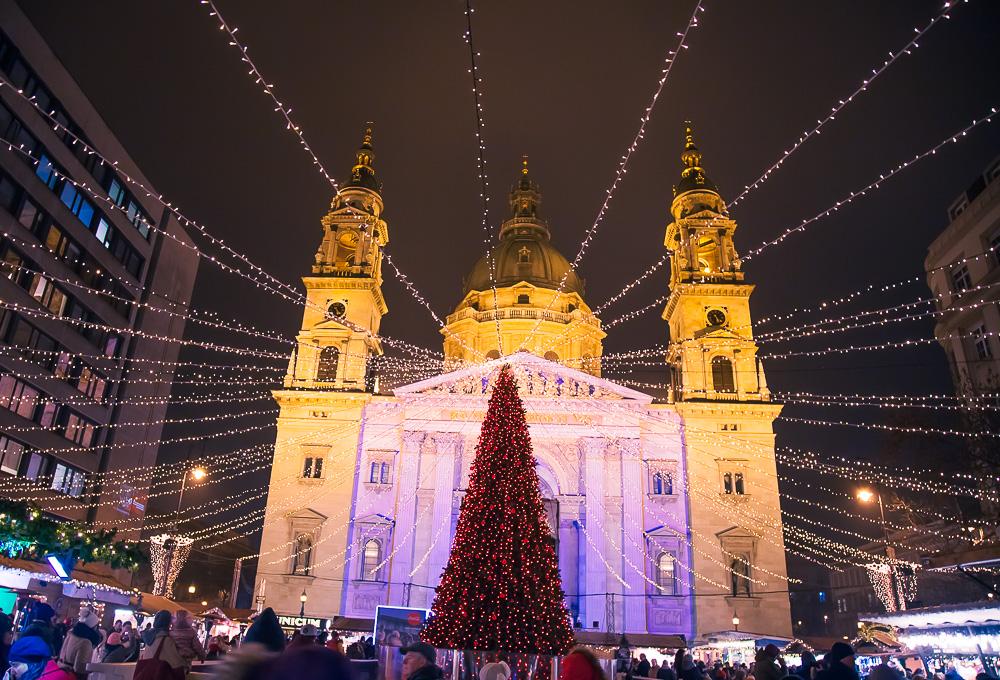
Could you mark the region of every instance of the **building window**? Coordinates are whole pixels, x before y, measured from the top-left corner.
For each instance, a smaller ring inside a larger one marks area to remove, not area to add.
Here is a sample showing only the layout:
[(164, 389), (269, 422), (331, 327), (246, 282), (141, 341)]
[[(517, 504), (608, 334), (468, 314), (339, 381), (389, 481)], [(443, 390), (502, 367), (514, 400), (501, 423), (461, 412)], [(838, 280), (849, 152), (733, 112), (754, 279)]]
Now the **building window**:
[(750, 558), (749, 554), (738, 554), (733, 556), (730, 563), (731, 581), (731, 594), (735, 597), (750, 597), (752, 594), (750, 576)]
[(0, 435), (0, 472), (12, 475), (17, 475), (20, 469), (21, 461), (24, 455), (25, 450), (25, 446), (19, 442), (11, 439), (6, 436)]
[(989, 359), (993, 357), (989, 339), (989, 335), (984, 325), (980, 325), (972, 330), (972, 335), (978, 358), (981, 360)]
[(745, 495), (745, 484), (744, 473), (740, 471), (723, 471), (723, 490), (726, 495)]
[(381, 560), (381, 543), (376, 539), (369, 539), (364, 545), (362, 557), (361, 571), (359, 576), (361, 580), (367, 580), (371, 581), (378, 580), (378, 570)]
[(339, 350), (335, 347), (324, 347), (320, 354), (317, 376), (317, 380), (321, 382), (335, 382), (337, 379), (337, 374), (339, 362)]
[(971, 287), (971, 277), (968, 269), (966, 265), (962, 264), (951, 271), (952, 280), (954, 288), (954, 292), (959, 293), (966, 290)]
[(651, 493), (654, 495), (673, 495), (673, 478), (671, 473), (667, 472), (655, 472), (652, 476), (652, 489)]
[(389, 463), (385, 461), (372, 461), (370, 465), (369, 483), (374, 484), (382, 484), (387, 485), (391, 483), (391, 468)]
[(302, 478), (311, 479), (321, 479), (323, 475), (323, 467), (324, 459), (321, 457), (306, 457), (304, 461)]
[[(106, 391), (107, 385), (106, 379), (87, 365), (80, 363), (79, 373), (76, 386), (79, 391), (98, 402), (102, 402)], [(68, 355), (61, 352), (58, 358), (61, 359), (65, 356), (68, 362)]]
[(73, 497), (80, 497), (83, 493), (86, 477), (83, 471), (70, 467), (62, 463), (56, 463), (53, 474), (51, 489)]
[(97, 428), (96, 424), (81, 416), (75, 413), (71, 412), (67, 415), (64, 431), (64, 436), (68, 439), (78, 444), (82, 447), (90, 447), (95, 439)]
[(293, 547), (292, 564), (292, 575), (298, 575), (308, 576), (311, 574), (313, 546), (313, 538), (308, 534), (301, 534), (296, 537)]
[(735, 382), (732, 362), (729, 358), (721, 356), (717, 356), (712, 359), (712, 374), (714, 391), (722, 393), (731, 393), (735, 392)]
[(517, 298), (517, 304), (530, 304), (530, 298), (528, 294), (519, 294)]
[(676, 594), (676, 579), (675, 575), (676, 559), (672, 553), (668, 552), (664, 552), (659, 555), (656, 564), (656, 581), (658, 593), (662, 595), (672, 595)]
[(0, 406), (4, 407), (20, 416), (33, 420), (38, 406), (43, 402), (41, 392), (8, 374), (0, 376)]
[(526, 246), (522, 246), (522, 247), (518, 252), (518, 262), (523, 264), (524, 263), (530, 263), (530, 250)]

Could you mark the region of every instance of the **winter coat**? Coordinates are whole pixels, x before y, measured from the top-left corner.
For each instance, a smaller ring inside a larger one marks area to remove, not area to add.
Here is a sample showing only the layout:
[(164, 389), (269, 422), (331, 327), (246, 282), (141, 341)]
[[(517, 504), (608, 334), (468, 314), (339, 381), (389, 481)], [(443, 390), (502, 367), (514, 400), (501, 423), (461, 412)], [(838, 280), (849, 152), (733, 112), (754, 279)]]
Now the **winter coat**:
[(159, 655), (159, 660), (167, 663), (174, 669), (182, 668), (187, 669), (187, 663), (178, 651), (177, 647), (167, 631), (160, 630), (155, 637), (153, 643), (142, 651), (140, 655), (140, 660), (149, 659), (153, 659), (162, 645), (163, 648)]
[(410, 675), (409, 680), (440, 680), (444, 677), (443, 670), (435, 664), (428, 664), (419, 668)]
[(762, 648), (757, 654), (755, 658), (754, 677), (758, 680), (781, 680), (785, 674), (774, 659), (768, 655)]
[(77, 623), (66, 636), (59, 654), (58, 663), (59, 667), (81, 676), (86, 676), (87, 670), (87, 664), (91, 662), (95, 645), (101, 644), (100, 634), (94, 629), (89, 627), (83, 623)]
[(834, 661), (829, 668), (821, 671), (816, 675), (816, 680), (859, 680), (859, 676), (854, 667), (846, 665), (839, 661)]
[(195, 658), (204, 660), (206, 656), (206, 652), (198, 638), (195, 630), (189, 626), (182, 628), (175, 628), (170, 631), (170, 636), (174, 641), (178, 652), (189, 667)]
[(676, 676), (673, 670), (665, 663), (657, 670), (657, 676), (658, 680), (676, 680)]
[(636, 672), (638, 676), (644, 677), (648, 677), (651, 669), (651, 665), (648, 660), (643, 660), (638, 663), (636, 668)]
[(225, 655), (222, 663), (213, 667), (213, 680), (259, 680), (263, 678), (270, 665), (279, 656), (280, 652), (269, 649), (265, 644), (258, 642), (245, 642), (239, 648), (235, 648), (229, 653)]
[[(26, 678), (34, 677), (38, 680), (76, 680), (76, 675), (59, 668), (55, 661), (49, 660), (42, 668), (39, 675), (33, 676), (28, 672), (19, 675), (15, 668), (10, 668), (3, 676), (3, 680), (19, 680)], [(32, 669), (36, 670), (32, 665)]]
[(56, 652), (55, 644), (56, 634), (54, 629), (49, 623), (39, 620), (34, 620), (21, 632), (20, 637), (37, 637), (43, 639), (48, 645), (53, 656)]

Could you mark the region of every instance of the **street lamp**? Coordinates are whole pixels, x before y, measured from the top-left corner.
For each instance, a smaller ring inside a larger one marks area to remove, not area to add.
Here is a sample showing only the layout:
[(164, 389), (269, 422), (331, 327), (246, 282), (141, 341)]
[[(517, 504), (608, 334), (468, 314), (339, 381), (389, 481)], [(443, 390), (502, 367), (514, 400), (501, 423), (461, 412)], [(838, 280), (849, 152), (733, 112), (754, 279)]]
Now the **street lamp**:
[(300, 617), (305, 617), (305, 605), (307, 601), (307, 594), (304, 588), (301, 594), (299, 599), (301, 604), (300, 609)]
[(182, 480), (174, 522), (174, 531), (179, 523), (180, 513), (182, 508), (184, 493), (186, 489), (187, 480), (189, 475), (195, 482), (199, 482), (208, 476), (208, 472), (203, 468), (199, 466), (185, 470)]
[(196, 594), (196, 588), (195, 584), (192, 583), (188, 588), (188, 593), (192, 595)]
[(734, 613), (732, 619), (732, 623), (734, 631), (738, 631), (738, 627), (740, 622), (740, 620), (736, 611), (734, 609)]
[(887, 565), (889, 569), (889, 590), (891, 603), (898, 604), (898, 610), (906, 610), (905, 599), (897, 587), (895, 552), (889, 541), (888, 527), (885, 519), (884, 506), (881, 493), (876, 489), (861, 488), (856, 493), (856, 498), (863, 503), (871, 503), (877, 501), (880, 514), (880, 520), (883, 536), (884, 548), (887, 560)]

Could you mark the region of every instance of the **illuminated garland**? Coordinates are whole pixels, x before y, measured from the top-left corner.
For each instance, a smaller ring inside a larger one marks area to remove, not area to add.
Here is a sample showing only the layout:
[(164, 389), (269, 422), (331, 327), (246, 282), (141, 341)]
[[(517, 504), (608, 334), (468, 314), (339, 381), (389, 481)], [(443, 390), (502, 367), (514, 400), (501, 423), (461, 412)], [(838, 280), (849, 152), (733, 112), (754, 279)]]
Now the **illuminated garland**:
[(906, 609), (906, 603), (915, 601), (917, 592), (917, 579), (916, 572), (919, 567), (916, 563), (905, 562), (893, 559), (889, 562), (877, 562), (866, 565), (866, 569), (875, 592), (888, 613)]
[(82, 523), (60, 522), (43, 515), (40, 509), (27, 503), (0, 498), (0, 552), (11, 558), (21, 557), (34, 560), (53, 554), (65, 559), (64, 565), (72, 565), (77, 561), (106, 563), (113, 568), (122, 568), (133, 571), (146, 561), (144, 555), (124, 542), (115, 540), (116, 529), (95, 529)]
[(174, 533), (153, 535), (150, 539), (150, 560), (154, 579), (153, 594), (169, 598), (173, 598), (173, 586), (176, 579), (191, 553), (194, 541), (189, 537)]

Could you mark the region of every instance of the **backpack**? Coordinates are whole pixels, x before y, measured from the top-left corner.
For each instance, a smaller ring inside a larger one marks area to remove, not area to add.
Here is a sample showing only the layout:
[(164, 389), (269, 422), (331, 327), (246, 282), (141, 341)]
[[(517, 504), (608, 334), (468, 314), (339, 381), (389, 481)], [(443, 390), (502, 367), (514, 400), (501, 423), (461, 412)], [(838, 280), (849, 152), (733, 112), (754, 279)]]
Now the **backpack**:
[(165, 645), (168, 638), (164, 638), (151, 659), (141, 659), (137, 662), (133, 676), (133, 680), (184, 680), (185, 676), (185, 668), (173, 668), (168, 662), (160, 659), (160, 655)]

